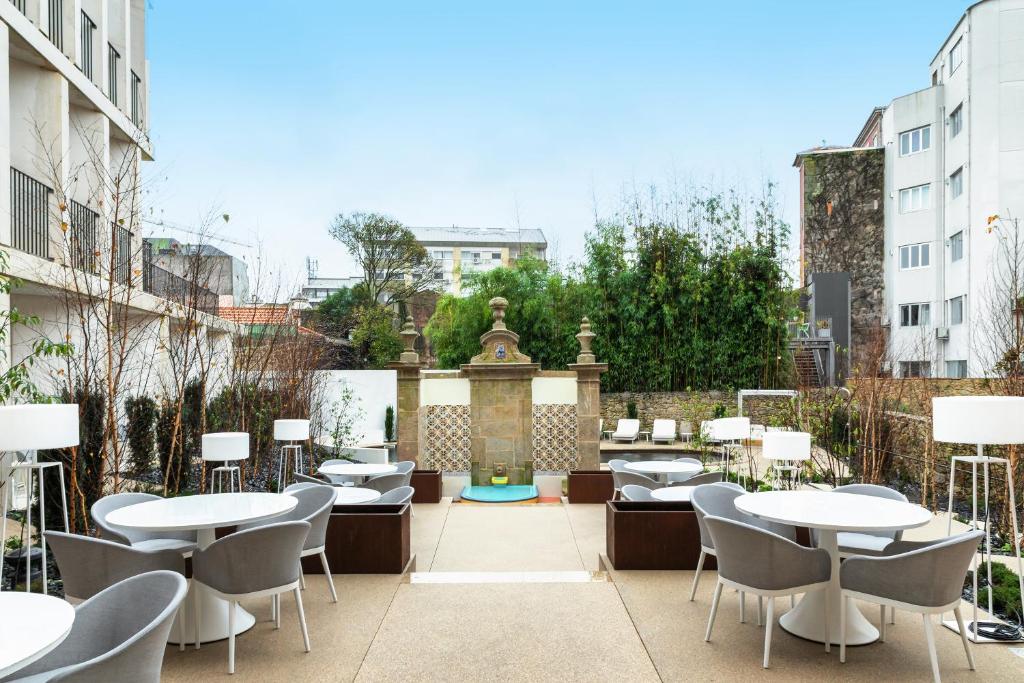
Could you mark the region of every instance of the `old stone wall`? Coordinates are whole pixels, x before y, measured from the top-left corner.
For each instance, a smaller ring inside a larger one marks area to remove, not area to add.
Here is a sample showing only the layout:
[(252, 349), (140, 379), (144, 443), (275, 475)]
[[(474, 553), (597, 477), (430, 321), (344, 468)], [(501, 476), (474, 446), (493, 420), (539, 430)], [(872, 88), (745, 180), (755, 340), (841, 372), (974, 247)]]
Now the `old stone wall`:
[[(708, 392), (664, 392), (636, 393), (630, 392), (606, 394), (601, 394), (601, 414), (605, 429), (613, 429), (618, 419), (626, 418), (628, 402), (636, 402), (638, 417), (641, 421), (641, 429), (650, 430), (654, 419), (672, 419), (678, 422), (689, 422), (694, 429), (703, 421), (716, 418), (716, 412), (723, 416), (735, 416), (737, 412), (737, 396), (735, 392), (712, 391)], [(793, 421), (794, 408), (787, 397), (745, 397), (744, 402), (744, 415), (749, 416), (753, 423), (771, 426), (790, 426)]]

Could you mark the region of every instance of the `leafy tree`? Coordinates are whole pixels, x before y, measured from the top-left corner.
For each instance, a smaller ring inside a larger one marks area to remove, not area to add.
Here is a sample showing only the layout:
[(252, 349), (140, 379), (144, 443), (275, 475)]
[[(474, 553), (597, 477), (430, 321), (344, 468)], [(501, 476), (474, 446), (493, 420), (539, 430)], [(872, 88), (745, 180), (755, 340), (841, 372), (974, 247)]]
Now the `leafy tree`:
[(329, 229), (330, 235), (343, 244), (362, 269), (367, 300), (374, 301), (386, 306), (407, 302), (416, 293), (435, 289), (434, 264), (427, 251), (416, 239), (412, 231), (399, 222), (387, 216), (375, 213), (353, 213), (348, 215), (340, 214), (333, 221)]
[(329, 336), (338, 337), (346, 337), (356, 323), (356, 312), (359, 307), (365, 305), (369, 300), (363, 288), (358, 286), (350, 288), (344, 288), (327, 296), (315, 310), (314, 324), (318, 330)]
[(380, 305), (364, 305), (356, 309), (355, 316), (356, 323), (352, 331), (352, 343), (356, 347), (359, 357), (366, 366), (376, 369), (386, 368), (389, 363), (397, 359), (403, 348), (402, 341), (396, 330), (395, 316), (391, 309)]

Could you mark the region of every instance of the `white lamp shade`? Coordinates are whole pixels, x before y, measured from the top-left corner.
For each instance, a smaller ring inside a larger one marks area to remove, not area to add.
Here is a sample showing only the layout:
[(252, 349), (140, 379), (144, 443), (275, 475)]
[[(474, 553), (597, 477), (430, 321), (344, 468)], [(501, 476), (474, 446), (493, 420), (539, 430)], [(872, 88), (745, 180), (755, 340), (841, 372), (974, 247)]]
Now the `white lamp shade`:
[(749, 417), (731, 417), (729, 418), (721, 418), (713, 420), (711, 424), (711, 437), (718, 440), (731, 440), (748, 439), (750, 436), (751, 426)]
[(1024, 443), (1024, 397), (1000, 396), (958, 396), (933, 398), (933, 437), (935, 441), (951, 443), (990, 445)]
[(0, 451), (20, 451), (65, 448), (79, 445), (79, 408), (77, 404), (31, 404), (31, 405), (0, 406)]
[(249, 453), (249, 434), (242, 432), (224, 432), (220, 433), (211, 433), (202, 435), (202, 460), (223, 462), (248, 459)]
[(310, 436), (310, 421), (307, 419), (280, 419), (274, 421), (274, 439), (278, 441), (301, 441), (308, 440)]
[(764, 458), (779, 460), (805, 460), (810, 457), (811, 435), (805, 432), (788, 432), (775, 431), (764, 433), (762, 441), (762, 453)]

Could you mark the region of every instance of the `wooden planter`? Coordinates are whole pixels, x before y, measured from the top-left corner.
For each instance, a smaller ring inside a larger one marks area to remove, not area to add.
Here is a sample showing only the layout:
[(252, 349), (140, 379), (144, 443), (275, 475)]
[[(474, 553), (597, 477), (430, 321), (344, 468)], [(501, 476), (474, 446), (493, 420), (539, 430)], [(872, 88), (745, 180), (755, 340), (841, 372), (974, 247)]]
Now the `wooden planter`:
[(569, 472), (568, 479), (568, 503), (573, 504), (603, 504), (612, 499), (614, 494), (614, 483), (610, 470), (578, 470)]
[[(620, 570), (666, 570), (695, 569), (700, 553), (700, 534), (696, 516), (689, 502), (652, 502), (608, 501), (606, 511), (606, 553), (614, 568)], [(705, 558), (704, 569), (717, 569), (713, 556)]]
[(415, 490), (412, 502), (416, 503), (435, 504), (441, 502), (442, 492), (442, 474), (440, 470), (413, 470), (411, 480), (411, 485)]
[[(368, 573), (401, 574), (410, 562), (410, 505), (364, 505), (340, 505), (334, 507), (328, 523), (326, 538), (326, 553), (332, 574), (359, 574)], [(302, 559), (303, 572), (321, 574), (323, 570), (319, 556), (311, 556)]]

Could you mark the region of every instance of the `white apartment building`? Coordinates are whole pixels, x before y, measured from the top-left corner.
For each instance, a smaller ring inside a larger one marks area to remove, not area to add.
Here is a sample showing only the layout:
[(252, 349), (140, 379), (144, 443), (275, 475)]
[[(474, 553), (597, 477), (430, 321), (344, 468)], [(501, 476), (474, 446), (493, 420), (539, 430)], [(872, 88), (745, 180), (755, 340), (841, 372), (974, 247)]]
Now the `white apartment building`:
[(529, 255), (542, 260), (546, 258), (547, 243), (542, 231), (538, 229), (510, 230), (485, 228), (463, 228), (454, 226), (449, 228), (429, 227), (410, 227), (416, 238), (427, 250), (436, 265), (434, 279), (440, 282), (443, 291), (456, 294), (460, 293), (462, 276), (469, 273), (484, 272), (514, 263), (520, 256)]
[[(132, 394), (157, 391), (168, 339), (175, 334), (196, 334), (196, 324), (210, 334), (211, 343), (230, 345), (230, 323), (203, 312), (183, 330), (184, 304), (203, 311), (178, 278), (145, 260), (140, 228), (140, 164), (153, 156), (147, 132), (148, 66), (146, 55), (146, 0), (0, 0), (0, 247), (7, 255), (6, 274), (22, 281), (10, 295), (0, 295), (0, 307), (38, 316), (42, 333), (54, 339), (69, 339), (80, 352), (86, 341), (83, 331), (99, 324), (82, 311), (109, 296), (128, 316), (122, 327), (139, 336), (132, 349), (136, 374), (132, 376)], [(16, 327), (8, 338), (4, 362), (21, 362), (39, 332)], [(36, 379), (44, 384), (51, 369), (44, 364), (35, 369)], [(217, 298), (212, 295), (209, 312), (215, 312)]]
[[(987, 375), (992, 369), (992, 342), (987, 322), (992, 303), (990, 298), (1000, 241), (1012, 227), (1006, 217), (1024, 217), (1024, 0), (984, 0), (969, 7), (929, 64), (930, 87), (893, 100), (879, 116), (874, 112), (855, 146), (885, 146), (884, 197), (885, 205), (884, 322), (888, 323), (897, 372), (909, 376), (963, 377)], [(990, 225), (989, 218), (997, 215), (1005, 218)]]

